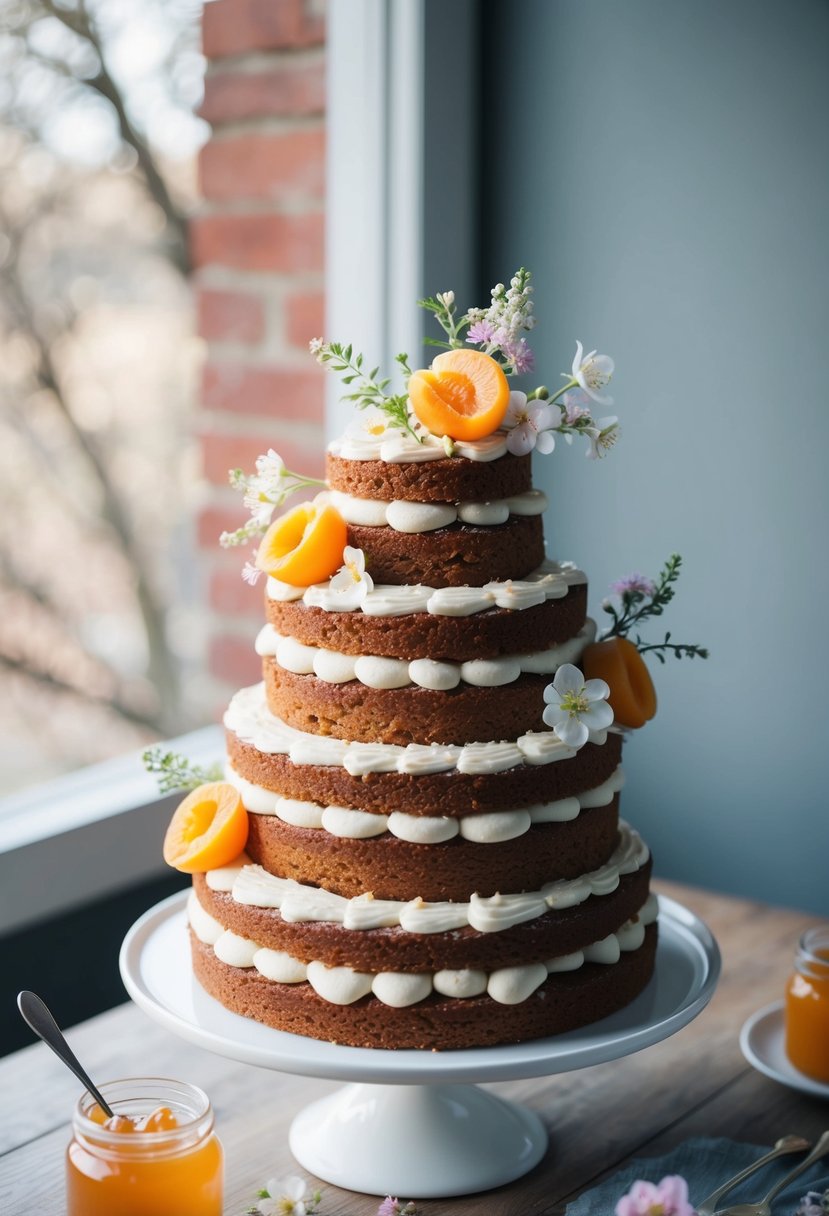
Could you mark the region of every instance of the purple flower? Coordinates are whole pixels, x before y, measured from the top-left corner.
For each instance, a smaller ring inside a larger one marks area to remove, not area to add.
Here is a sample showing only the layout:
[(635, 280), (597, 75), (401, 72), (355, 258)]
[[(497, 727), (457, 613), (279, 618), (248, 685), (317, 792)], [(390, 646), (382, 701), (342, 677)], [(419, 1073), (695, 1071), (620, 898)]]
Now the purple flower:
[(614, 582), (610, 586), (612, 591), (619, 596), (632, 595), (640, 595), (651, 599), (656, 592), (655, 583), (639, 572), (635, 572), (623, 578)]
[(516, 374), (523, 374), (534, 369), (534, 356), (525, 339), (521, 339), (507, 339), (502, 345), (503, 352), (513, 367)]
[(380, 1204), (377, 1211), (377, 1216), (398, 1216), (400, 1209), (399, 1200), (388, 1195)]
[[(492, 342), (495, 336), (495, 328), (488, 320), (482, 320), (473, 324), (469, 329), (466, 338), (467, 343), (479, 345), (486, 345)], [(381, 1216), (388, 1216), (385, 1212)]]
[(696, 1216), (695, 1211), (688, 1201), (688, 1189), (686, 1181), (681, 1176), (666, 1176), (657, 1185), (641, 1180), (634, 1182), (628, 1193), (619, 1200), (615, 1208), (615, 1216)]

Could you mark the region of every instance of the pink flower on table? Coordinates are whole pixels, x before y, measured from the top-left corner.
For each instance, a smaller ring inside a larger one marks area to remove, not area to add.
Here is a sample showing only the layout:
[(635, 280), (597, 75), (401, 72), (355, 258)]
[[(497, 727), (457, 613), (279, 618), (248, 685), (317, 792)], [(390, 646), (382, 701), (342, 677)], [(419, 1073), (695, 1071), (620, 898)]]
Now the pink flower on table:
[(628, 1193), (619, 1200), (615, 1208), (615, 1216), (696, 1216), (695, 1210), (688, 1200), (688, 1188), (685, 1179), (677, 1175), (665, 1177), (657, 1184), (639, 1180), (634, 1182)]
[(656, 590), (655, 583), (639, 572), (634, 572), (629, 575), (612, 583), (610, 587), (611, 591), (620, 596), (631, 595), (639, 595), (649, 598), (654, 596)]
[(561, 424), (561, 411), (558, 406), (535, 401), (529, 402), (525, 393), (515, 390), (510, 393), (509, 405), (502, 425), (509, 431), (506, 442), (508, 450), (515, 455), (526, 455), (536, 447), (543, 455), (552, 452), (555, 446), (555, 437), (551, 430)]
[(398, 1216), (400, 1209), (399, 1199), (388, 1196), (380, 1204), (377, 1211), (377, 1216)]

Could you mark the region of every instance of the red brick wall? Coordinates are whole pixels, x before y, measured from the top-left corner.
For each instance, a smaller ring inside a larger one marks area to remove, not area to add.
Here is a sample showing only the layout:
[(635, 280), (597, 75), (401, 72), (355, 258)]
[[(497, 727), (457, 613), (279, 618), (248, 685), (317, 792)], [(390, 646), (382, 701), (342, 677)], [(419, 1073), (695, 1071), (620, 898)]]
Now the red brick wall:
[(323, 373), (308, 356), (307, 341), (323, 331), (324, 82), (325, 60), (323, 9), (315, 0), (207, 0), (203, 17), (203, 44), (208, 63), (202, 116), (212, 125), (212, 136), (200, 154), (201, 205), (190, 227), (199, 332), (206, 343), (198, 427), (207, 490), (198, 521), (197, 536), (206, 571), (209, 618), (209, 671), (232, 688), (259, 678), (259, 664), (251, 643), (262, 617), (261, 584), (251, 589), (239, 576), (244, 557), (239, 550), (220, 550), (217, 539), (220, 531), (237, 527), (244, 519), (240, 497), (227, 486), (227, 470), (236, 465), (251, 470), (256, 456), (272, 445), (290, 466), (319, 476), (322, 466)]

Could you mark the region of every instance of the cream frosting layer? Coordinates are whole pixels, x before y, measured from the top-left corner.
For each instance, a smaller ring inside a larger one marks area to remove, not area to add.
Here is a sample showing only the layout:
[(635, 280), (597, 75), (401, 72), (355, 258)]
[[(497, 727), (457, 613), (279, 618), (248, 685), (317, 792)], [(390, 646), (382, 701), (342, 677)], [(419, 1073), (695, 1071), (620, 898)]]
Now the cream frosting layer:
[(552, 675), (563, 663), (577, 663), (583, 651), (596, 638), (596, 623), (588, 618), (578, 635), (565, 642), (541, 651), (454, 663), (422, 658), (410, 662), (387, 657), (350, 655), (304, 644), (289, 636), (281, 635), (269, 623), (263, 627), (256, 639), (255, 650), (261, 656), (274, 658), (280, 667), (295, 674), (313, 674), (324, 681), (337, 684), (355, 680), (372, 689), (386, 690), (415, 685), (424, 689), (444, 691), (454, 689), (462, 682), (476, 687), (492, 688), (512, 683), (524, 673)]
[(322, 806), (313, 802), (291, 799), (246, 780), (227, 762), (225, 769), (225, 779), (239, 790), (246, 809), (253, 814), (274, 815), (284, 822), (296, 827), (326, 831), (335, 836), (347, 839), (367, 839), (388, 833), (407, 842), (426, 845), (442, 843), (459, 835), (464, 839), (478, 843), (499, 843), (524, 835), (533, 825), (574, 820), (583, 809), (607, 806), (624, 785), (624, 774), (621, 766), (601, 785), (576, 796), (527, 808), (478, 814), (456, 818), (419, 816), (397, 811), (387, 816), (334, 805)]
[[(495, 608), (523, 610), (566, 596), (570, 587), (587, 583), (586, 575), (572, 563), (547, 560), (523, 580), (492, 581), (481, 587), (460, 586), (435, 589), (424, 585), (375, 585), (357, 609), (344, 609), (375, 616), (394, 616), (425, 612), (434, 615), (464, 617)], [(277, 602), (303, 601), (306, 605), (326, 611), (343, 611), (341, 597), (326, 584), (316, 584), (307, 588), (298, 587), (269, 578), (267, 584), (267, 596)]]
[[(331, 442), (327, 448), (330, 453), (343, 459), (360, 461), (371, 460), (381, 460), (390, 463), (417, 463), (446, 458), (447, 453), (443, 438), (425, 432), (420, 443), (405, 431), (385, 431), (379, 436), (364, 435), (351, 437), (346, 435)], [(507, 454), (507, 431), (498, 431), (483, 438), (472, 441), (454, 440), (453, 445), (453, 455), (476, 462), (489, 462)]]
[(354, 496), (340, 491), (332, 490), (319, 495), (317, 500), (323, 499), (333, 505), (347, 522), (354, 525), (376, 527), (389, 527), (397, 531), (410, 534), (423, 533), (451, 525), (458, 522), (479, 526), (497, 526), (506, 523), (511, 516), (532, 516), (542, 514), (549, 503), (543, 491), (532, 489), (507, 498), (482, 502), (435, 503), (400, 500), (387, 501)]
[(319, 961), (303, 962), (287, 953), (266, 948), (225, 928), (205, 910), (192, 890), (187, 905), (189, 922), (198, 940), (211, 947), (219, 960), (230, 966), (255, 970), (267, 980), (282, 983), (309, 982), (320, 998), (335, 1004), (348, 1005), (371, 993), (388, 1006), (401, 1008), (423, 1001), (434, 991), (446, 996), (464, 999), (486, 993), (497, 1003), (506, 1005), (517, 1004), (529, 998), (551, 974), (577, 970), (587, 962), (610, 965), (618, 961), (622, 953), (636, 950), (643, 944), (646, 926), (658, 918), (658, 902), (652, 893), (635, 918), (626, 922), (614, 933), (580, 951), (540, 963), (497, 969), (489, 973), (469, 969), (440, 971), (436, 973), (358, 972), (346, 967), (327, 967)]
[(375, 899), (370, 892), (348, 899), (327, 891), (273, 875), (243, 854), (235, 864), (206, 872), (206, 883), (211, 889), (231, 895), (236, 904), (279, 910), (283, 920), (292, 923), (322, 921), (344, 925), (345, 929), (364, 930), (394, 926), (415, 934), (443, 933), (468, 926), (482, 933), (496, 933), (544, 915), (549, 911), (574, 907), (593, 896), (605, 896), (617, 889), (621, 876), (637, 872), (651, 856), (643, 839), (624, 821), (620, 821), (618, 845), (604, 866), (573, 879), (559, 879), (544, 885), (541, 890), (484, 897), (472, 893), (469, 902), (411, 900), (406, 902)]
[[(356, 743), (299, 731), (273, 715), (267, 706), (264, 683), (237, 692), (223, 717), (225, 726), (242, 741), (263, 753), (287, 755), (293, 764), (300, 765), (342, 766), (352, 777), (372, 773), (396, 772), (412, 775), (454, 771), (467, 774), (492, 774), (525, 764), (544, 765), (576, 756), (576, 750), (562, 743), (553, 731), (530, 732), (514, 740), (469, 743), (464, 745), (410, 744), (406, 747), (390, 744)], [(602, 746), (606, 742), (607, 731), (590, 732), (589, 741)]]

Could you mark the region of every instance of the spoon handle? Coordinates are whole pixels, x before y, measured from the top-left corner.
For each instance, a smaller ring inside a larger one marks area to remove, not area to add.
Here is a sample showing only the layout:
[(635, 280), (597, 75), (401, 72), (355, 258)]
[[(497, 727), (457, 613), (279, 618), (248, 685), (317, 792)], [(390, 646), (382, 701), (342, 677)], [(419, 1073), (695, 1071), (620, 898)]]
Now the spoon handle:
[(818, 1160), (829, 1152), (829, 1129), (821, 1135), (814, 1148), (804, 1160), (775, 1186), (771, 1189), (762, 1202), (769, 1205), (779, 1192), (792, 1182), (798, 1176)]
[(18, 993), (17, 1004), (22, 1017), (32, 1030), (66, 1065), (84, 1085), (107, 1116), (112, 1117), (114, 1113), (90, 1079), (71, 1049), (49, 1010), (41, 998), (31, 991), (25, 990)]

